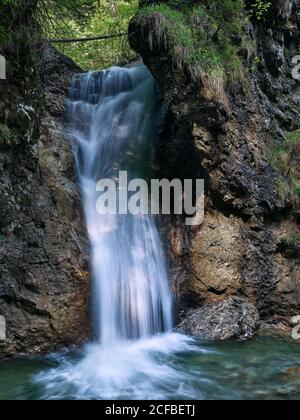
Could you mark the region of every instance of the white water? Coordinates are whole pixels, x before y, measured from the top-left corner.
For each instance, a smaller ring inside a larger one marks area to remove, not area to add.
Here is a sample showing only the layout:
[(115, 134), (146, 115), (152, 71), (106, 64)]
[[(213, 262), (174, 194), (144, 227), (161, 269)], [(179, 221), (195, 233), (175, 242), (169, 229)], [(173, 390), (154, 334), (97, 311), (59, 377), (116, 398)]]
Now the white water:
[(92, 253), (93, 311), (94, 343), (86, 347), (82, 359), (75, 363), (63, 358), (60, 367), (40, 375), (38, 380), (45, 384), (47, 398), (56, 398), (71, 394), (77, 398), (126, 399), (150, 399), (173, 398), (173, 391), (182, 398), (196, 397), (189, 386), (189, 376), (172, 364), (172, 354), (195, 350), (192, 341), (186, 337), (172, 333), (172, 300), (167, 274), (164, 254), (157, 228), (151, 216), (139, 215), (100, 216), (96, 210), (97, 191), (95, 186), (99, 180), (105, 178), (117, 179), (119, 171), (128, 171), (129, 179), (136, 178), (148, 179), (152, 173), (154, 151), (161, 111), (155, 81), (145, 66), (139, 66), (131, 69), (115, 68), (99, 73), (89, 73), (76, 77), (72, 83), (68, 108), (72, 142), (82, 194)]
[(99, 180), (107, 178), (117, 180), (120, 171), (128, 171), (128, 179), (145, 177), (150, 175), (155, 137), (160, 110), (154, 81), (147, 69), (143, 65), (131, 69), (115, 68), (99, 73), (90, 73), (79, 76), (72, 83), (69, 110), (73, 146), (82, 193), (88, 230), (92, 251), (93, 287), (93, 323), (101, 344), (117, 343), (123, 340), (134, 338), (144, 338), (160, 332), (168, 332), (172, 330), (172, 305), (165, 265), (164, 256), (156, 226), (151, 216), (139, 215), (102, 216), (97, 213), (96, 202), (99, 195), (96, 191), (96, 186)]

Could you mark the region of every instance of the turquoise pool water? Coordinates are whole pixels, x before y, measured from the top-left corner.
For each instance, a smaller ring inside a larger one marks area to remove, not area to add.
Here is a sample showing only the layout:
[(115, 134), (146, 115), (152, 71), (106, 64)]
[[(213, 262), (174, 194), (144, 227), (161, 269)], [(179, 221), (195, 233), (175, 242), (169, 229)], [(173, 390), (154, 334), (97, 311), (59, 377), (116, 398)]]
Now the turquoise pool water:
[[(151, 361), (147, 358), (148, 368), (132, 370), (124, 358), (124, 364), (116, 362), (114, 374), (117, 379), (111, 382), (109, 389), (104, 389), (107, 385), (107, 380), (103, 382), (95, 376), (87, 376), (83, 369), (89, 369), (89, 362), (82, 363), (91, 349), (52, 355), (48, 357), (25, 360), (7, 361), (0, 363), (0, 400), (99, 399), (149, 399), (153, 398), (176, 399), (240, 400), (244, 399), (271, 400), (298, 400), (300, 396), (300, 343), (279, 335), (265, 335), (248, 342), (208, 343), (190, 341), (188, 344), (173, 346), (178, 349), (170, 350), (174, 343), (174, 337), (167, 342), (161, 339), (154, 342), (151, 351), (147, 342), (147, 355), (151, 354)], [(106, 364), (104, 353), (95, 349), (92, 357), (93, 363)], [(107, 375), (107, 370), (96, 370), (92, 375)], [(134, 357), (136, 349), (131, 348), (127, 355)], [(129, 368), (124, 377), (125, 364)], [(161, 348), (165, 343), (165, 351)], [(138, 351), (142, 353), (140, 346)], [(112, 375), (111, 369), (108, 375)]]

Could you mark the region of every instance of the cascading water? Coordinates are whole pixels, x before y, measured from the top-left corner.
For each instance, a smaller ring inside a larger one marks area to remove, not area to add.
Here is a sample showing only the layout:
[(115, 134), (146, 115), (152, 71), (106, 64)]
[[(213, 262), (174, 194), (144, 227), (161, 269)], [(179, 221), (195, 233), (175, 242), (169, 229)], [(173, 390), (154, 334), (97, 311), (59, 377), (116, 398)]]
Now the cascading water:
[(88, 231), (92, 249), (94, 326), (102, 344), (106, 344), (123, 339), (147, 337), (159, 332), (171, 331), (172, 327), (171, 300), (162, 248), (156, 226), (151, 216), (141, 215), (98, 215), (96, 208), (97, 196), (96, 185), (100, 179), (112, 179), (117, 181), (120, 171), (127, 171), (128, 179), (149, 177), (153, 163), (153, 150), (160, 111), (154, 79), (143, 65), (131, 69), (115, 68), (99, 73), (90, 73), (78, 76), (72, 83), (69, 105), (69, 120), (71, 125), (72, 141), (82, 192)]
[[(137, 215), (101, 216), (96, 210), (97, 197), (96, 184), (103, 177), (118, 181), (119, 171), (127, 171), (129, 180), (139, 176), (147, 180), (152, 176), (155, 143), (160, 115), (160, 106), (157, 100), (157, 91), (153, 79), (144, 66), (130, 69), (112, 69), (104, 72), (79, 75), (72, 83), (68, 105), (70, 132), (82, 194), (91, 246), (93, 289), (93, 324), (95, 332), (92, 343), (75, 350), (70, 350), (43, 358), (0, 363), (0, 400), (68, 399), (155, 400), (207, 399), (212, 400), (299, 400), (299, 378), (297, 368), (300, 364), (298, 343), (287, 336), (268, 334), (250, 342), (204, 343), (172, 332), (171, 299), (166, 272), (164, 256), (155, 222), (150, 216)], [(145, 414), (140, 410), (139, 415)]]
[(68, 104), (68, 113), (71, 138), (82, 195), (92, 254), (93, 300), (93, 323), (96, 340), (85, 348), (79, 359), (69, 355), (59, 356), (59, 367), (38, 375), (36, 381), (45, 387), (45, 398), (124, 399), (174, 399), (175, 394), (180, 398), (200, 398), (194, 391), (192, 375), (186, 373), (179, 354), (195, 351), (193, 340), (172, 332), (172, 299), (168, 282), (164, 254), (155, 221), (152, 216), (124, 214), (114, 215), (99, 215), (96, 206), (98, 195), (97, 184), (102, 178), (118, 181), (119, 171), (127, 171), (129, 180), (135, 178), (150, 179), (153, 171), (155, 143), (161, 112), (156, 84), (148, 69), (142, 65), (130, 69), (115, 68), (102, 72), (93, 72), (77, 76), (72, 82)]

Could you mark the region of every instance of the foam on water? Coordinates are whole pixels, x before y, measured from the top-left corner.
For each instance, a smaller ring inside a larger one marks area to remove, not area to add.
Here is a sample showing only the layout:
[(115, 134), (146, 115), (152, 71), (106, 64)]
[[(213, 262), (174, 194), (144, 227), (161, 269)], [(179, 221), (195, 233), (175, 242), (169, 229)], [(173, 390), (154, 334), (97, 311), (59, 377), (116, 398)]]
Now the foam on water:
[(154, 400), (179, 398), (184, 399), (201, 399), (201, 394), (194, 386), (194, 382), (197, 375), (195, 371), (187, 372), (175, 357), (181, 354), (194, 353), (205, 353), (204, 349), (196, 346), (193, 340), (179, 334), (172, 333), (164, 335), (157, 335), (151, 338), (134, 341), (129, 341), (121, 346), (111, 346), (95, 344), (91, 344), (86, 347), (79, 361), (75, 361), (68, 356), (60, 357), (60, 367), (39, 374), (35, 379), (43, 388), (43, 399), (60, 399), (71, 398), (83, 400), (88, 399), (106, 399), (110, 400), (135, 399), (145, 399)]

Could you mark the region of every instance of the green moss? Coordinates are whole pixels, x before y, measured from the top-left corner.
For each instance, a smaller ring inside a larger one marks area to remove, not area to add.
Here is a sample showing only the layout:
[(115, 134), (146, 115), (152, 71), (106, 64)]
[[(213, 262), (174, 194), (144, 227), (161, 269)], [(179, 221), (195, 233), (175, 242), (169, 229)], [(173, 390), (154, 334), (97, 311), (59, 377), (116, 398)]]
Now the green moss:
[(8, 126), (0, 123), (0, 146), (9, 146), (13, 143), (14, 139), (14, 137), (11, 132)]
[(5, 239), (5, 234), (4, 236), (1, 232), (0, 235), (0, 242), (3, 242)]
[(291, 246), (295, 245), (295, 244), (300, 242), (300, 234), (294, 234), (296, 235), (286, 236), (282, 237), (281, 239), (281, 243), (283, 243), (285, 245)]
[(250, 7), (250, 15), (259, 21), (263, 19), (267, 14), (271, 8), (272, 4), (272, 0), (254, 0), (254, 1)]
[(6, 144), (10, 142), (10, 140), (11, 134), (9, 129), (8, 126), (4, 125), (5, 124), (0, 124), (0, 144), (6, 143), (4, 144)]
[(287, 134), (282, 144), (267, 152), (269, 160), (272, 165), (278, 174), (278, 179), (277, 184), (278, 190), (282, 199), (291, 199), (294, 204), (298, 204), (300, 201), (300, 174), (298, 164), (300, 153), (300, 129)]
[(242, 0), (203, 0), (201, 5), (197, 5), (187, 2), (171, 2), (143, 7), (138, 14), (143, 17), (151, 16), (156, 23), (151, 36), (155, 36), (157, 41), (161, 43), (167, 43), (168, 50), (176, 67), (187, 69), (195, 79), (203, 72), (209, 76), (220, 77), (231, 75), (242, 70), (242, 64), (239, 54), (241, 48), (249, 48), (249, 41), (244, 35), (243, 26), (248, 22), (243, 10), (244, 5)]
[(17, 144), (17, 137), (10, 129), (7, 125), (3, 124), (0, 123), (0, 146), (11, 146)]

